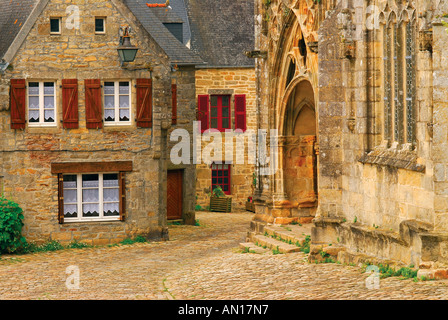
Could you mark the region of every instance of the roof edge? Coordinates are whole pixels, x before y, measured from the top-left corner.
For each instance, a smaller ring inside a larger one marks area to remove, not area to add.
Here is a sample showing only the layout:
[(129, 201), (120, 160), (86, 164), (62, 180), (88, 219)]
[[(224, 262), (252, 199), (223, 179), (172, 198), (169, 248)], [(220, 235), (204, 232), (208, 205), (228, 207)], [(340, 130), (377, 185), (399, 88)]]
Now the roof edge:
[(20, 48), (34, 25), (37, 19), (47, 5), (50, 0), (40, 0), (33, 9), (25, 22), (23, 26), (15, 38), (2, 58), (4, 60), (8, 63), (11, 63)]

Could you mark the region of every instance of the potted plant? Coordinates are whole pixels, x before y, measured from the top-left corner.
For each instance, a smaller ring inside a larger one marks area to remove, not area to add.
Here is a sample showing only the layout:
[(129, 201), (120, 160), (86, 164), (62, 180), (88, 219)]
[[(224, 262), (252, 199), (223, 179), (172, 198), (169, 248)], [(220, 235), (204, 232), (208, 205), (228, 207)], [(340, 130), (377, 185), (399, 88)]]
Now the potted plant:
[(210, 211), (221, 212), (231, 212), (232, 197), (227, 197), (224, 192), (220, 186), (217, 186), (212, 192), (210, 198)]

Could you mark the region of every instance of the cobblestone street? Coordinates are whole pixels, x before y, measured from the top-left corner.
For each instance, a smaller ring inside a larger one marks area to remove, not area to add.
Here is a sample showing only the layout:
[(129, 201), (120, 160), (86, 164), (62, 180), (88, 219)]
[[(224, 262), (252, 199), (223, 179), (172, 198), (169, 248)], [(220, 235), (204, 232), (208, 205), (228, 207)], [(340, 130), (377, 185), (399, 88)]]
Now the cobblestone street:
[[(367, 275), (358, 267), (335, 264), (314, 264), (306, 262), (304, 253), (275, 254), (268, 252), (263, 254), (243, 253), (237, 244), (244, 241), (252, 214), (238, 213), (227, 214), (200, 212), (196, 216), (201, 226), (170, 226), (170, 241), (119, 246), (68, 250), (20, 256), (3, 256), (0, 262), (0, 299), (7, 299), (203, 299), (229, 300), (234, 299), (266, 299), (270, 300), (301, 299), (446, 299), (448, 295), (447, 283), (443, 281), (423, 281), (401, 280), (395, 277), (380, 280), (380, 289), (367, 289), (365, 281)], [(66, 286), (66, 267), (74, 265), (80, 269), (80, 289), (68, 290)]]

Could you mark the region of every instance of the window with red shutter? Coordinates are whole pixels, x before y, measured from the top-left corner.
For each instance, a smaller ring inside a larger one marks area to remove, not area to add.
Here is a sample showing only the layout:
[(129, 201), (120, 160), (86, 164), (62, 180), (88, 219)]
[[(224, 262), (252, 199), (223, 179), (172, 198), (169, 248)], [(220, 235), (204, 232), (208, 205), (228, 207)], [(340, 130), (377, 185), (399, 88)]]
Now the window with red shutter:
[(245, 132), (247, 128), (246, 119), (246, 96), (244, 95), (235, 95), (234, 99), (235, 101), (235, 129), (239, 129)]
[(201, 125), (201, 133), (202, 133), (209, 129), (209, 96), (207, 95), (199, 95), (198, 98), (198, 116), (197, 118)]
[(136, 87), (137, 89), (137, 97), (136, 101), (137, 105), (137, 116), (136, 120), (137, 122), (137, 126), (143, 128), (152, 128), (152, 79), (137, 79)]
[(102, 110), (101, 81), (98, 79), (86, 79), (85, 82), (85, 96), (86, 118), (86, 127), (89, 129), (97, 129), (102, 128), (103, 124), (102, 118)]
[(10, 94), (10, 99), (11, 121), (11, 129), (25, 129), (26, 119), (26, 109), (25, 105), (26, 101), (26, 81), (23, 79), (11, 79)]
[(78, 114), (78, 79), (62, 79), (62, 101), (63, 123), (63, 127), (67, 129), (75, 129), (79, 127)]

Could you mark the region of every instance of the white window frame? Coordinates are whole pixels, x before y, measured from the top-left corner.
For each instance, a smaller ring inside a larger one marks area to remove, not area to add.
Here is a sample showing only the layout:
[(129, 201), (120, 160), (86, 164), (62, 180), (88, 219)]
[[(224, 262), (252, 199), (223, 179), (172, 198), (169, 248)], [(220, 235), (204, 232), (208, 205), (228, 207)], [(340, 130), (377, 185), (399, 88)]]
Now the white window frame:
[[(60, 17), (51, 17), (50, 20), (50, 34), (53, 35), (60, 35), (62, 31), (62, 18)], [(59, 31), (57, 32), (52, 32), (51, 29), (51, 20), (58, 20), (59, 22)]]
[[(120, 221), (120, 215), (114, 217), (108, 216), (104, 216), (104, 189), (117, 189), (116, 187), (104, 187), (103, 182), (103, 174), (117, 174), (117, 178), (119, 181), (120, 176), (118, 172), (106, 172), (98, 173), (71, 173), (63, 174), (63, 176), (72, 175), (76, 175), (77, 179), (77, 184), (76, 188), (77, 192), (77, 209), (78, 217), (64, 217), (64, 222), (77, 222), (100, 221)], [(82, 176), (90, 174), (98, 174), (99, 178), (99, 184), (98, 188), (99, 192), (99, 217), (83, 217), (83, 210), (82, 208), (83, 204), (82, 193), (83, 189), (82, 184)], [(119, 205), (119, 212), (121, 215), (121, 209)], [(63, 205), (67, 204), (64, 199)], [(120, 197), (120, 192), (119, 194), (118, 204)], [(67, 203), (72, 205), (75, 203)], [(119, 186), (118, 190), (120, 190)]]
[[(58, 116), (56, 100), (57, 90), (57, 85), (56, 81), (48, 80), (42, 81), (28, 81), (27, 86), (27, 122), (29, 127), (57, 127)], [(39, 95), (38, 93), (39, 101), (39, 122), (30, 122), (30, 111), (29, 104), (30, 96), (36, 96), (34, 95), (30, 95), (29, 90), (29, 83), (39, 83)], [(54, 92), (53, 96), (54, 100), (53, 102), (54, 108), (54, 122), (45, 122), (44, 112), (45, 110), (45, 106), (44, 101), (46, 96), (44, 92), (44, 83), (53, 83), (54, 87)]]
[[(106, 34), (106, 17), (97, 16), (96, 18), (95, 16), (95, 27), (94, 25), (95, 30), (95, 34), (99, 34), (101, 35)], [(103, 20), (103, 29), (104, 31), (100, 32), (102, 31), (97, 31), (96, 28), (96, 20), (99, 19)]]
[[(108, 81), (103, 81), (103, 120), (105, 126), (128, 126), (132, 124), (132, 82), (129, 80), (112, 80)], [(106, 109), (105, 98), (107, 96), (113, 96), (109, 94), (105, 94), (105, 83), (112, 82), (114, 83), (114, 103), (115, 117), (115, 121), (106, 121), (106, 117), (105, 110)], [(119, 106), (120, 96), (129, 96), (129, 121), (120, 121), (119, 118), (120, 104)], [(128, 94), (120, 94), (119, 90), (119, 86), (120, 82), (127, 82), (129, 85), (129, 90)]]

